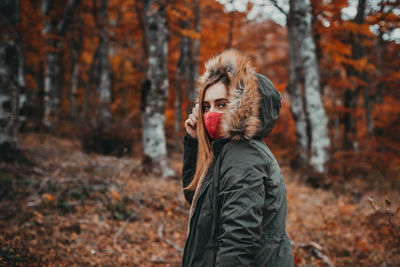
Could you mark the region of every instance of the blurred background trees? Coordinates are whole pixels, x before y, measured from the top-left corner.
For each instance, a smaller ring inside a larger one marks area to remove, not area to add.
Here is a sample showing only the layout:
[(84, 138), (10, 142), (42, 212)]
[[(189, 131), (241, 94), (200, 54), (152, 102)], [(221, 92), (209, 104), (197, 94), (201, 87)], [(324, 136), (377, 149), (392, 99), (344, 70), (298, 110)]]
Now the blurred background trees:
[(24, 62), (23, 47), (20, 33), (17, 29), (17, 25), (21, 22), (21, 13), (19, 1), (3, 1), (0, 5), (0, 24), (1, 28), (0, 35), (0, 120), (0, 159), (8, 160), (12, 161), (16, 159), (18, 155), (18, 140), (17, 135), (19, 126), (18, 111), (20, 100), (22, 105), (24, 97), (21, 93), (25, 86)]
[[(143, 171), (154, 172), (162, 176), (174, 175), (168, 164), (168, 150), (179, 150), (184, 131), (183, 123), (196, 99), (196, 78), (203, 70), (203, 62), (227, 47), (236, 47), (251, 55), (257, 70), (271, 79), (284, 98), (282, 113), (273, 134), (266, 142), (276, 151), (281, 160), (286, 160), (295, 168), (306, 170), (309, 178), (318, 177), (314, 182), (320, 183), (322, 176), (340, 180), (353, 175), (369, 176), (371, 172), (386, 176), (399, 176), (400, 152), (398, 144), (400, 121), (400, 71), (399, 44), (400, 4), (399, 0), (321, 1), (312, 0), (266, 1), (260, 5), (258, 1), (172, 0), (70, 0), (52, 1), (7, 0), (0, 3), (0, 78), (0, 138), (1, 156), (11, 160), (16, 158), (18, 147), (17, 133), (25, 131), (47, 131), (57, 135), (78, 136), (87, 151), (116, 155), (134, 154), (143, 158)], [(282, 14), (285, 18), (283, 22), (278, 22), (264, 10)]]

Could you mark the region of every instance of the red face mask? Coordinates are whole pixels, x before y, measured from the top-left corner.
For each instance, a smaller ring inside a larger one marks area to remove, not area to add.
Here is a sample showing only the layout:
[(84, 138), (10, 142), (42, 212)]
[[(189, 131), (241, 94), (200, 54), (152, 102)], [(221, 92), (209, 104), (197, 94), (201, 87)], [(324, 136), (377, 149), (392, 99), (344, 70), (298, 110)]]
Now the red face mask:
[(212, 138), (215, 139), (219, 139), (220, 137), (219, 125), (220, 125), (221, 118), (224, 114), (225, 113), (221, 113), (208, 111), (205, 115), (204, 117), (204, 121), (207, 131)]

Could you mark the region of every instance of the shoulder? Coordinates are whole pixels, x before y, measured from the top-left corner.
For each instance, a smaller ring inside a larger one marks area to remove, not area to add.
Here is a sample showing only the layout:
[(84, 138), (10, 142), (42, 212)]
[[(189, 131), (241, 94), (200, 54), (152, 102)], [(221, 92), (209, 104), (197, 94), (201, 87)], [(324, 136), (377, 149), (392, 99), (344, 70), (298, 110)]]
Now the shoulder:
[(248, 164), (255, 164), (264, 163), (262, 164), (272, 165), (276, 163), (276, 159), (266, 144), (260, 139), (252, 139), (250, 140), (246, 140), (232, 141), (226, 144), (223, 148), (221, 152), (221, 164), (229, 164), (232, 162), (244, 162)]
[(220, 164), (221, 174), (228, 170), (232, 170), (237, 173), (241, 173), (253, 170), (257, 170), (261, 172), (266, 172), (271, 164), (271, 160), (269, 158), (257, 145), (254, 140), (241, 140), (237, 141), (232, 141), (226, 144), (221, 151)]
[(260, 186), (269, 174), (270, 164), (268, 159), (258, 148), (256, 144), (251, 140), (242, 140), (238, 141), (232, 141), (228, 143), (223, 147), (219, 160), (219, 181), (221, 190), (231, 190), (248, 188), (252, 190), (254, 186)]

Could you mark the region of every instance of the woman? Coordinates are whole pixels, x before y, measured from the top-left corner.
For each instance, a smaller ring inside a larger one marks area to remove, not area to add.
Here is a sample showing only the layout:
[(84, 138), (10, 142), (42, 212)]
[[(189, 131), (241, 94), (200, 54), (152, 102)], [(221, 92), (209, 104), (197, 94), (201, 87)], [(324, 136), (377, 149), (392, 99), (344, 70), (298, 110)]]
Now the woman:
[(198, 84), (198, 103), (185, 123), (187, 132), (183, 140), (184, 146), (183, 166), (182, 173), (185, 199), (190, 203), (188, 233), (183, 256), (182, 266), (294, 266), (290, 242), (286, 233), (286, 189), (277, 161), (261, 138), (267, 136), (273, 128), (281, 107), (281, 95), (267, 78), (255, 72), (248, 57), (239, 51), (231, 49), (223, 52), (207, 62), (205, 72), (200, 78)]

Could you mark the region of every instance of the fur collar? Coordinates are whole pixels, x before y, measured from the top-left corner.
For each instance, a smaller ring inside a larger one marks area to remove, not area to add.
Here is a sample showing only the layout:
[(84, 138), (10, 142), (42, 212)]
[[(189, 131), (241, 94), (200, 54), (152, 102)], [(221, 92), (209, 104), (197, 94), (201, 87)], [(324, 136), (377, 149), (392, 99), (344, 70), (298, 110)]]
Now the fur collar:
[(214, 79), (222, 73), (224, 73), (230, 78), (230, 83), (227, 89), (229, 102), (226, 114), (222, 117), (221, 124), (221, 137), (233, 140), (248, 140), (256, 136), (260, 125), (259, 113), (261, 97), (258, 87), (258, 79), (257, 74), (252, 65), (250, 58), (238, 50), (234, 49), (225, 50), (205, 63), (205, 71), (198, 81), (198, 93), (202, 94), (206, 86)]

